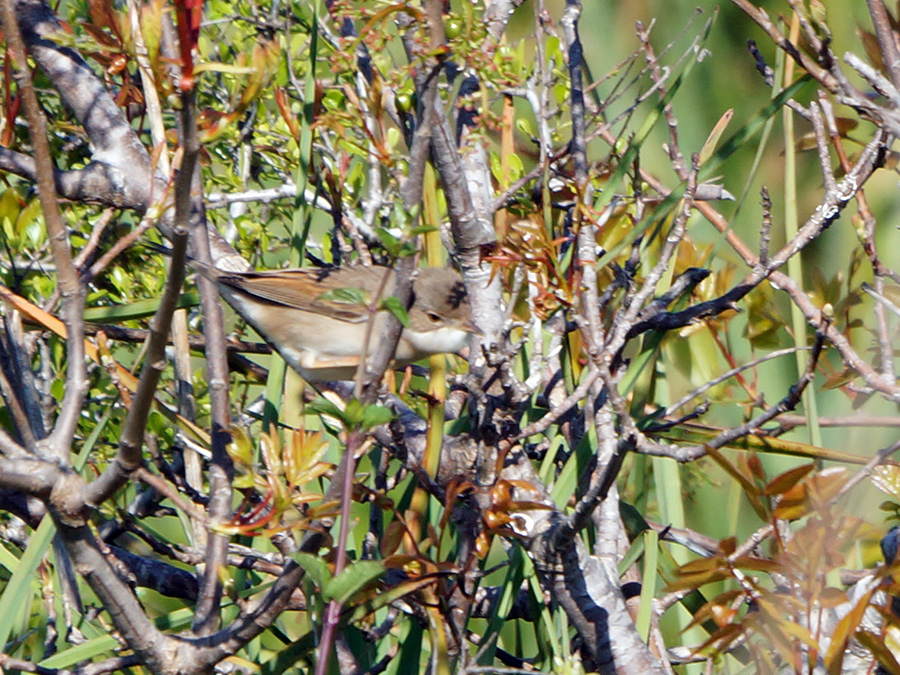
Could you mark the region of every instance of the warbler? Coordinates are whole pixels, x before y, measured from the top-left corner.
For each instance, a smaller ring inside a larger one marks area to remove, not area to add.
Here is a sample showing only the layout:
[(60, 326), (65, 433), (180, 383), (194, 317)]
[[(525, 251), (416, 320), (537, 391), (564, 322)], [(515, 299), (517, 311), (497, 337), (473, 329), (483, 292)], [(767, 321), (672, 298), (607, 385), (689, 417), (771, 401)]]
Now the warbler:
[[(222, 297), (297, 371), (309, 382), (353, 379), (363, 355), (374, 352), (388, 312), (382, 307), (371, 313), (372, 304), (382, 294), (388, 297), (394, 285), (394, 270), (382, 266), (317, 268), (240, 272), (229, 272), (192, 260), (192, 267), (216, 284)], [(401, 367), (435, 354), (458, 352), (467, 345), (469, 336), (477, 331), (473, 324), (464, 284), (459, 274), (449, 268), (423, 268), (414, 279), (411, 305), (407, 309), (408, 319), (394, 353), (394, 366)], [(369, 345), (365, 344), (370, 320), (372, 324)]]

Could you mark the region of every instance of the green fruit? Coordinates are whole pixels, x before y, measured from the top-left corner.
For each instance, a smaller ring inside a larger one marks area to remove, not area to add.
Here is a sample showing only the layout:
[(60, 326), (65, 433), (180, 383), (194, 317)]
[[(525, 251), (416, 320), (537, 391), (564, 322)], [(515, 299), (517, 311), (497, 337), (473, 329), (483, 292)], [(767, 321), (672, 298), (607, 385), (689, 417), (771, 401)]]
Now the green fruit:
[(406, 91), (396, 93), (395, 102), (396, 107), (399, 112), (407, 113), (413, 108), (413, 96), (412, 92)]
[(451, 40), (457, 38), (462, 34), (464, 26), (463, 21), (457, 17), (450, 17), (445, 23), (445, 33), (447, 38)]

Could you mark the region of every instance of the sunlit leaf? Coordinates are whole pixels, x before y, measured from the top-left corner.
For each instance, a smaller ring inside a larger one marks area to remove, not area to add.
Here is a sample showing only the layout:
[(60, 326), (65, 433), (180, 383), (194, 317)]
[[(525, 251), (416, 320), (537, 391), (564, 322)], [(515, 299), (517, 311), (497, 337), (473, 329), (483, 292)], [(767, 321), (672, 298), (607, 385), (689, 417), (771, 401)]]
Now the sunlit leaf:
[(385, 573), (385, 567), (381, 562), (372, 560), (363, 560), (351, 564), (336, 576), (329, 580), (324, 590), (326, 596), (341, 603), (346, 603), (358, 592)]

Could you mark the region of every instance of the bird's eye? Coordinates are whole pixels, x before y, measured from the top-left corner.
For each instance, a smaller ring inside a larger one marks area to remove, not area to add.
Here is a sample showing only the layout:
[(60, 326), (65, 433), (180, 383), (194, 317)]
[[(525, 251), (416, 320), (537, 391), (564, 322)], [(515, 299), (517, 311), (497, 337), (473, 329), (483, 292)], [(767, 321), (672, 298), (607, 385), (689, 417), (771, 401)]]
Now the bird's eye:
[(427, 316), (430, 321), (435, 324), (441, 323), (441, 318), (438, 313), (431, 311), (433, 312), (427, 312)]

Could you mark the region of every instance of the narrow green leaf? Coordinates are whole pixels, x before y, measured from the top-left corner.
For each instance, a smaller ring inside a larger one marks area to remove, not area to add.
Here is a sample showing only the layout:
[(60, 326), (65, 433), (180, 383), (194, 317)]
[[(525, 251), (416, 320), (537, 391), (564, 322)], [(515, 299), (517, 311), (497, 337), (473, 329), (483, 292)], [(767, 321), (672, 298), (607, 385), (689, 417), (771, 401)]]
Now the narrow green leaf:
[(388, 423), (393, 419), (393, 413), (387, 407), (381, 406), (367, 406), (364, 410), (361, 417), (360, 424), (363, 429), (368, 429)]
[(120, 645), (113, 636), (107, 634), (64, 650), (39, 663), (40, 666), (47, 668), (65, 668), (72, 665), (107, 655), (112, 651), (119, 649)]
[(401, 246), (401, 241), (396, 237), (384, 228), (377, 228), (376, 233), (387, 253), (392, 257), (398, 257)]
[(346, 411), (342, 410), (334, 403), (323, 398), (319, 398), (306, 405), (306, 411), (317, 414), (332, 417), (340, 421), (345, 425), (349, 425), (350, 419)]
[(19, 560), (19, 564), (6, 586), (0, 599), (0, 647), (4, 648), (15, 623), (21, 619), (19, 611), (26, 603), (25, 598), (32, 590), (30, 582), (36, 569), (56, 532), (55, 524), (49, 516), (45, 516), (35, 532), (31, 537), (28, 546)]
[(325, 596), (344, 604), (358, 592), (385, 572), (385, 568), (381, 562), (372, 560), (365, 560), (351, 564), (338, 575), (330, 580), (324, 590)]
[(15, 572), (19, 565), (19, 560), (12, 552), (7, 549), (5, 545), (0, 544), (0, 566), (4, 567), (11, 573), (15, 573)]
[(421, 673), (420, 662), (422, 658), (423, 642), (424, 630), (419, 624), (413, 621), (406, 621), (401, 636), (399, 650), (397, 656), (397, 668), (395, 672), (399, 674)]
[(500, 587), (501, 593), (496, 609), (488, 620), (488, 625), (481, 637), (481, 646), (478, 663), (483, 666), (490, 666), (493, 662), (499, 635), (503, 629), (516, 597), (521, 587), (524, 576), (523, 563), (523, 550), (519, 547), (515, 547), (510, 556), (510, 561), (504, 581)]
[[(102, 306), (85, 309), (84, 315), (85, 321), (92, 323), (117, 323), (123, 321), (153, 316), (159, 308), (159, 299), (150, 299), (113, 306)], [(177, 308), (190, 308), (199, 305), (199, 295), (195, 292), (181, 294), (178, 300)]]
[(617, 565), (617, 570), (620, 575), (624, 574), (632, 564), (633, 564), (645, 553), (645, 545), (646, 539), (642, 536), (637, 536), (627, 551), (625, 555)]
[[(45, 668), (66, 668), (79, 663), (108, 655), (112, 651), (117, 651), (120, 647), (119, 642), (112, 636), (107, 633), (101, 636), (70, 648), (56, 654), (42, 661), (38, 665)], [(158, 618), (154, 622), (159, 629), (165, 631), (179, 631), (189, 626), (193, 616), (193, 611), (185, 608), (176, 610)]]
[(365, 290), (358, 288), (338, 288), (325, 292), (317, 296), (317, 300), (325, 302), (332, 302), (346, 304), (367, 305), (369, 302), (368, 295)]
[(393, 296), (388, 297), (383, 299), (381, 303), (382, 308), (390, 312), (405, 327), (409, 327), (409, 316), (407, 310), (399, 300), (399, 299)]
[(291, 555), (291, 557), (309, 576), (315, 583), (318, 588), (324, 591), (332, 580), (332, 575), (330, 569), (327, 564), (322, 558), (303, 552), (298, 552)]
[[(43, 519), (31, 538), (25, 551), (19, 560), (15, 569), (0, 598), (0, 649), (5, 646), (14, 624), (19, 618), (19, 609), (25, 605), (25, 597), (31, 591), (29, 582), (56, 532), (55, 524), (48, 515)], [(73, 464), (77, 471), (81, 469), (110, 418), (112, 409), (110, 408), (97, 424), (91, 434), (85, 441)]]
[(221, 73), (235, 75), (248, 75), (257, 73), (255, 68), (244, 66), (240, 66), (218, 62), (208, 62), (206, 63), (196, 64), (193, 69), (193, 73), (210, 72)]
[(645, 549), (642, 584), (639, 609), (635, 624), (637, 630), (642, 639), (647, 642), (649, 634), (651, 620), (653, 613), (653, 601), (658, 575), (658, 549), (659, 541), (657, 531), (649, 529), (644, 531), (643, 538), (645, 542)]

